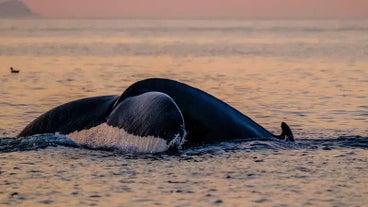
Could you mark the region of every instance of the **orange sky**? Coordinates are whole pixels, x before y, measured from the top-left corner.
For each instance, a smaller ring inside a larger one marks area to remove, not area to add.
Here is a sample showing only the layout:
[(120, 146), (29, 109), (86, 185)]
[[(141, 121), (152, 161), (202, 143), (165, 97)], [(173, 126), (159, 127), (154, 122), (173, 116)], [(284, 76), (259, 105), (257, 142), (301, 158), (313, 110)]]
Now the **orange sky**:
[(31, 9), (45, 17), (104, 17), (108, 18), (113, 17), (172, 18), (206, 18), (210, 17), (221, 18), (270, 18), (274, 17), (281, 18), (287, 18), (291, 17), (302, 18), (355, 18), (368, 17), (368, 0), (23, 0)]

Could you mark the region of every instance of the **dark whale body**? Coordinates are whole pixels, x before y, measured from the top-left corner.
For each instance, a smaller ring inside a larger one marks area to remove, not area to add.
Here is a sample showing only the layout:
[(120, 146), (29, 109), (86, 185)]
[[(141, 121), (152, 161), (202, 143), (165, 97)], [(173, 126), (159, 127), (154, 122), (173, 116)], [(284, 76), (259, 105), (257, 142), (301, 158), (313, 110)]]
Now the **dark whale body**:
[[(195, 145), (211, 143), (236, 139), (259, 138), (275, 138), (282, 139), (286, 141), (294, 141), (292, 133), (289, 127), (283, 122), (281, 126), (282, 130), (281, 135), (274, 135), (242, 113), (222, 101), (203, 91), (182, 83), (173, 80), (165, 79), (153, 78), (140, 81), (135, 83), (126, 89), (121, 96), (103, 96), (84, 99), (70, 102), (57, 107), (45, 113), (29, 124), (18, 136), (28, 136), (36, 134), (53, 133), (68, 134), (77, 131), (86, 130), (100, 125), (105, 123), (109, 126), (123, 129), (128, 133), (143, 137), (146, 136), (151, 136), (163, 138), (168, 142), (172, 141), (174, 137), (179, 137), (186, 140), (183, 147), (189, 147)], [(176, 147), (182, 144), (180, 141), (175, 143)]]

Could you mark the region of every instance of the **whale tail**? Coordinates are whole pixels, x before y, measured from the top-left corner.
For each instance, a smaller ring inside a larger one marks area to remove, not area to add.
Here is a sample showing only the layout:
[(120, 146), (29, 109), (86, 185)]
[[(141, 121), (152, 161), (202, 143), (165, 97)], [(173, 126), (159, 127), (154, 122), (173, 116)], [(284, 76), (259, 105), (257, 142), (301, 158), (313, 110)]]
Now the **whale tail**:
[(295, 141), (293, 134), (289, 126), (284, 122), (283, 123), (282, 121), (281, 126), (282, 131), (280, 135), (276, 136), (276, 138), (286, 141), (293, 142)]

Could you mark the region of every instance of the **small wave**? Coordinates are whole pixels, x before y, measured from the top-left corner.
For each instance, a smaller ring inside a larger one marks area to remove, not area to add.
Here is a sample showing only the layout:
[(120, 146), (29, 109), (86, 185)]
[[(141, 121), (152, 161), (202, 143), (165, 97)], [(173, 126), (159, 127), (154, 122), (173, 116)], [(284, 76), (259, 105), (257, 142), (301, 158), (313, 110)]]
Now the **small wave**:
[(194, 155), (215, 154), (219, 154), (230, 151), (239, 152), (239, 151), (252, 152), (260, 150), (300, 150), (302, 149), (313, 150), (354, 149), (368, 149), (368, 137), (356, 136), (343, 136), (336, 138), (314, 139), (298, 139), (295, 143), (291, 142), (286, 142), (278, 140), (268, 140), (264, 139), (250, 140), (241, 140), (229, 142), (224, 142), (216, 144), (210, 145), (200, 146), (189, 149), (183, 150), (179, 155), (186, 155), (190, 156)]
[(350, 136), (341, 136), (336, 139), (331, 138), (313, 139), (300, 139), (297, 141), (297, 145), (302, 148), (307, 149), (320, 149), (324, 150), (341, 149), (347, 148), (354, 149), (358, 148), (363, 149), (368, 149), (368, 137), (364, 137), (357, 135), (352, 135)]
[[(261, 139), (251, 140), (238, 140), (214, 144), (202, 145), (187, 149), (183, 149), (178, 152), (169, 152), (169, 154), (184, 156), (192, 156), (210, 154), (212, 155), (227, 152), (238, 152), (240, 151), (249, 152), (261, 150), (290, 150), (297, 149), (320, 150), (347, 149), (368, 149), (368, 137), (356, 136), (342, 136), (337, 138), (306, 139), (298, 139), (295, 143), (278, 140)], [(91, 149), (90, 147), (78, 144), (65, 136), (56, 134), (43, 134), (41, 135), (36, 135), (28, 137), (13, 138), (9, 137), (0, 138), (0, 153), (20, 151), (25, 151), (41, 149), (52, 146), (52, 147), (63, 146), (67, 147)], [(92, 148), (95, 150), (111, 151), (111, 152), (124, 154), (123, 152), (113, 148), (102, 147), (100, 148)]]
[(27, 137), (13, 138), (8, 137), (0, 138), (0, 153), (4, 152), (25, 151), (45, 148), (51, 146), (57, 146), (76, 147), (80, 147), (80, 145), (79, 145), (68, 138), (64, 136), (60, 135), (50, 134), (44, 134), (40, 135), (36, 135)]
[(300, 146), (295, 143), (291, 142), (287, 142), (276, 139), (271, 140), (269, 139), (264, 139), (261, 138), (253, 140), (240, 140), (225, 142), (217, 143), (219, 144), (204, 145), (184, 150), (179, 154), (184, 155), (193, 155), (212, 154), (216, 154), (225, 152), (236, 151), (247, 151), (252, 152), (250, 151), (265, 150), (279, 150), (298, 149)]
[[(0, 153), (5, 152), (24, 151), (40, 149), (52, 146), (80, 147), (88, 149), (111, 151), (115, 153), (123, 153), (124, 151), (119, 150), (115, 147), (96, 147), (96, 146), (92, 148), (87, 145), (79, 144), (70, 139), (66, 136), (55, 134), (43, 134), (41, 135), (36, 135), (27, 137), (13, 138), (8, 137), (0, 138)], [(298, 146), (293, 143), (290, 143), (278, 140), (260, 139), (255, 140), (240, 140), (228, 142), (222, 142), (217, 144), (203, 145), (195, 147), (188, 149), (184, 149), (179, 152), (175, 152), (174, 154), (181, 154), (186, 155), (193, 154), (215, 154), (219, 152), (228, 151), (247, 151), (273, 149), (275, 150), (280, 149), (293, 149)], [(171, 154), (174, 152), (169, 153)]]

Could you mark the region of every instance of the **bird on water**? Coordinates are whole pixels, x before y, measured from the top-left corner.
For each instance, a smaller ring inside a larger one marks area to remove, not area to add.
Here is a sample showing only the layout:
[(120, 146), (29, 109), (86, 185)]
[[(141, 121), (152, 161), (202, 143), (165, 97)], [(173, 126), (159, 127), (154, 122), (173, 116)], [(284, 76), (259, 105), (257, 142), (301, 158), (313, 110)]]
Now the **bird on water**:
[(20, 71), (15, 69), (12, 67), (10, 67), (11, 73), (19, 73)]

